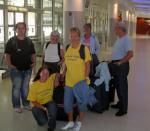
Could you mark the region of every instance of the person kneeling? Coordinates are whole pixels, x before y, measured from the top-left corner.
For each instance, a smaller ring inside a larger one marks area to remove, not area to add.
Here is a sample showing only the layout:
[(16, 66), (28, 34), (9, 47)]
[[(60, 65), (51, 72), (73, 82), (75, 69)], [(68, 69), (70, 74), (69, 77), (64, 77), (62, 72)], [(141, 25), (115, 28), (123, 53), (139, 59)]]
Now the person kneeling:
[(57, 111), (55, 103), (53, 100), (53, 90), (56, 83), (56, 74), (50, 74), (47, 68), (43, 67), (41, 67), (38, 71), (33, 81), (33, 82), (30, 87), (28, 96), (28, 100), (32, 103), (33, 107), (32, 108), (32, 112), (33, 116), (37, 122), (38, 125), (42, 126), (48, 123), (48, 130), (46, 131), (54, 131), (56, 126), (56, 119)]

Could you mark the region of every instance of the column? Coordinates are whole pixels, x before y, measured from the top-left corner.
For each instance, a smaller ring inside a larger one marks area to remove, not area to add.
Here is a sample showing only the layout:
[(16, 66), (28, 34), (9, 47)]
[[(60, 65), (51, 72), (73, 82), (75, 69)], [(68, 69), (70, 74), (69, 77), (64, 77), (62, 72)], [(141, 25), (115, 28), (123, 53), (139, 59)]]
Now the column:
[(76, 27), (80, 28), (80, 30), (82, 29), (84, 20), (83, 14), (84, 0), (64, 0), (63, 5), (63, 39), (64, 45), (65, 47), (68, 43), (69, 45), (69, 29), (72, 27)]
[(114, 43), (116, 39), (116, 36), (114, 28), (115, 28), (115, 25), (118, 19), (118, 3), (113, 1), (113, 0), (108, 4), (108, 17), (109, 21), (108, 28), (109, 29), (108, 34), (108, 46), (112, 46)]

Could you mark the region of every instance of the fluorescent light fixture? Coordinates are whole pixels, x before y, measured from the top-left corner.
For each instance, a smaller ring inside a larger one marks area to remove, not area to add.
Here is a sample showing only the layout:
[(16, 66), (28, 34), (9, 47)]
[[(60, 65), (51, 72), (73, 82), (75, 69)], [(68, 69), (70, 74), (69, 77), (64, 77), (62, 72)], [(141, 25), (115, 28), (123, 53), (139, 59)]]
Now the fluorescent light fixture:
[(150, 5), (135, 5), (135, 7), (140, 8), (148, 8), (149, 10), (150, 6)]
[(132, 2), (137, 3), (150, 3), (150, 0), (132, 0)]

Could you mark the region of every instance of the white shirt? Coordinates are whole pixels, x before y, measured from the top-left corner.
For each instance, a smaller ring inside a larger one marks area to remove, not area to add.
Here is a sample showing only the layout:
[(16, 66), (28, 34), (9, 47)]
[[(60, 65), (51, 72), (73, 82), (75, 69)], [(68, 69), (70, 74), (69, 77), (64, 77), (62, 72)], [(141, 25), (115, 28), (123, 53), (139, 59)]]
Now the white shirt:
[[(59, 62), (60, 60), (59, 54), (58, 53), (58, 45), (56, 44), (49, 44), (47, 48), (46, 49), (46, 45), (45, 43), (44, 50), (45, 57), (44, 60), (46, 62)], [(60, 45), (60, 49), (63, 49), (62, 45)]]

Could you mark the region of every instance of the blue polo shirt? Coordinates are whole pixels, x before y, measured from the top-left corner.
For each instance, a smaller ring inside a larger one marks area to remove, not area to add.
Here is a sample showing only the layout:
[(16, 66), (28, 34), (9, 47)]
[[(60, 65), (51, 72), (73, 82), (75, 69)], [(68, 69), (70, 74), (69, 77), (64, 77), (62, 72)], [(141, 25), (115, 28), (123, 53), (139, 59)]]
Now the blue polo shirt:
[(127, 35), (123, 36), (123, 37), (118, 39), (115, 43), (112, 50), (112, 60), (119, 60), (123, 58), (123, 57), (127, 55), (127, 52), (132, 50), (132, 43), (130, 37)]

